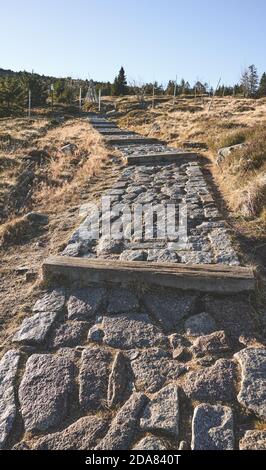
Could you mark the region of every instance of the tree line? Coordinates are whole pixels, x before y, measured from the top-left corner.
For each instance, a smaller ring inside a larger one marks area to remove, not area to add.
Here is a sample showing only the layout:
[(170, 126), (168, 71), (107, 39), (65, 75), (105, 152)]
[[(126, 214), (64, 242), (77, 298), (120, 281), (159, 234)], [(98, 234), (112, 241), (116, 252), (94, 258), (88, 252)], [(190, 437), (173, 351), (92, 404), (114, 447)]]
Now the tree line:
[[(18, 115), (23, 113), (28, 104), (29, 94), (29, 89), (31, 94), (31, 102), (33, 107), (41, 107), (52, 103), (73, 104), (77, 101), (80, 94), (84, 97), (89, 87), (91, 81), (87, 80), (74, 80), (70, 77), (66, 78), (60, 78), (50, 77), (33, 73), (23, 72), (13, 72), (9, 70), (0, 69), (0, 117), (14, 115)], [(239, 83), (232, 86), (227, 86), (221, 85), (215, 90), (206, 83), (202, 83), (198, 80), (192, 85), (183, 78), (179, 83), (171, 79), (165, 87), (157, 82), (151, 83), (143, 83), (139, 81), (128, 82), (126, 76), (125, 70), (122, 66), (113, 82), (92, 82), (97, 93), (100, 89), (102, 96), (114, 95), (112, 96), (136, 95), (140, 96), (149, 95), (203, 95), (207, 94), (211, 96), (215, 93), (217, 96), (240, 95), (247, 97), (261, 97), (266, 96), (266, 72), (259, 77), (255, 65), (251, 65), (242, 72), (241, 78)]]

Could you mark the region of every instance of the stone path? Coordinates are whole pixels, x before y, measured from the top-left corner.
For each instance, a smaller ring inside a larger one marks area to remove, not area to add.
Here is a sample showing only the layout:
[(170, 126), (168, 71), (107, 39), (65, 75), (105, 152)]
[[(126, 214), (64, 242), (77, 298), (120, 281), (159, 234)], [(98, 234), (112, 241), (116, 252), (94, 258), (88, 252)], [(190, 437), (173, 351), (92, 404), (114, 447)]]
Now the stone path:
[[(109, 196), (111, 201), (112, 217), (111, 231), (121, 231), (121, 239), (110, 241), (101, 236), (99, 240), (92, 243), (88, 234), (89, 228), (95, 224), (95, 214), (90, 213), (80, 227), (73, 235), (68, 246), (63, 254), (70, 256), (96, 257), (135, 261), (165, 261), (177, 263), (204, 264), (219, 263), (231, 265), (239, 265), (239, 259), (231, 243), (230, 232), (216, 207), (212, 196), (204, 177), (198, 161), (194, 158), (184, 163), (182, 158), (175, 163), (169, 164), (128, 166), (122, 173), (116, 183), (102, 196)], [(158, 222), (167, 204), (172, 204), (177, 209), (174, 222), (178, 227), (179, 217), (179, 204), (186, 204), (187, 211), (188, 237), (185, 243), (177, 249), (176, 244), (179, 240), (179, 236), (173, 225), (165, 236), (160, 237)], [(134, 206), (149, 204), (157, 208), (154, 230), (146, 232), (142, 230), (133, 233), (133, 224), (128, 222), (121, 209), (125, 205), (130, 206), (132, 215)], [(159, 143), (145, 144), (126, 144), (127, 139), (141, 137), (134, 134), (129, 135), (121, 134), (118, 128), (114, 127), (112, 131), (108, 127), (108, 132), (112, 132), (123, 141), (123, 145), (119, 144), (119, 149), (125, 157), (135, 155), (147, 155), (157, 153), (176, 154), (176, 150)], [(102, 221), (107, 214), (107, 210), (100, 214), (100, 227)], [(105, 128), (96, 127), (99, 132), (106, 132)], [(92, 122), (97, 124), (97, 118)]]
[[(250, 293), (243, 292), (236, 297), (150, 286), (104, 284), (51, 286), (36, 303), (13, 337), (13, 344), (0, 360), (0, 449), (96, 449), (103, 450), (130, 449), (143, 450), (214, 449), (266, 449), (266, 362), (265, 337), (260, 320), (250, 303)], [(238, 262), (228, 237), (225, 225), (218, 215), (206, 217), (204, 212), (208, 207), (216, 210), (214, 205), (206, 206), (201, 199), (200, 188), (208, 189), (197, 164), (128, 168), (121, 177), (117, 189), (124, 189), (115, 195), (119, 200), (134, 192), (134, 198), (146, 197), (150, 190), (153, 198), (163, 198), (164, 187), (170, 197), (188, 198), (198, 216), (190, 225), (190, 248), (178, 254), (182, 262), (200, 262), (202, 255), (205, 261), (234, 263)], [(132, 248), (133, 244), (148, 243), (134, 240), (121, 241), (120, 249), (108, 246), (102, 239), (94, 246), (86, 239), (77, 241), (75, 233), (65, 252), (74, 256), (122, 257), (142, 252), (143, 259), (165, 259), (178, 262), (169, 246)], [(197, 176), (192, 176), (195, 167)]]

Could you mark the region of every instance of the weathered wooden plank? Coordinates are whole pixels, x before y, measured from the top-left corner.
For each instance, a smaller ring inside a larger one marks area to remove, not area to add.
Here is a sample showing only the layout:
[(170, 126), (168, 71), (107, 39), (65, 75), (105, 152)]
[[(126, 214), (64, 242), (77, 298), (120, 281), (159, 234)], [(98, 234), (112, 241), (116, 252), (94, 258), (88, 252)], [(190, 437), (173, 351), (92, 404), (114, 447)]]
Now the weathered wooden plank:
[(106, 121), (107, 122), (104, 121), (100, 122), (90, 122), (90, 124), (94, 127), (98, 129), (110, 127), (111, 128), (115, 128), (119, 129), (118, 128), (115, 123)]
[(163, 143), (163, 142), (154, 138), (147, 138), (143, 137), (135, 138), (137, 137), (131, 138), (119, 138), (115, 136), (116, 137), (107, 137), (105, 142), (111, 145), (117, 145), (115, 146), (122, 145), (130, 145), (135, 144), (139, 145), (146, 144)]
[(180, 151), (175, 153), (159, 153), (161, 152), (151, 154), (147, 154), (129, 155), (126, 159), (128, 165), (141, 165), (159, 163), (164, 163), (168, 162), (170, 163), (177, 162), (183, 160), (185, 161), (190, 160), (195, 160), (198, 158), (198, 154), (194, 152), (184, 152)]
[(134, 262), (128, 262), (109, 260), (74, 258), (61, 256), (54, 256), (47, 259), (43, 264), (43, 275), (45, 280), (64, 280), (68, 282), (74, 282), (78, 281), (82, 284), (107, 282), (112, 283), (130, 282), (135, 281), (149, 284), (153, 284), (187, 290), (195, 290), (204, 292), (227, 293), (234, 293), (254, 290), (255, 286), (255, 278), (252, 268), (248, 267), (233, 267), (218, 265), (189, 265), (170, 263)]
[(108, 129), (104, 128), (106, 129), (97, 129), (100, 134), (105, 135), (113, 135), (118, 137), (120, 135), (129, 135), (134, 136), (134, 134), (132, 131), (128, 131), (117, 128), (112, 128)]

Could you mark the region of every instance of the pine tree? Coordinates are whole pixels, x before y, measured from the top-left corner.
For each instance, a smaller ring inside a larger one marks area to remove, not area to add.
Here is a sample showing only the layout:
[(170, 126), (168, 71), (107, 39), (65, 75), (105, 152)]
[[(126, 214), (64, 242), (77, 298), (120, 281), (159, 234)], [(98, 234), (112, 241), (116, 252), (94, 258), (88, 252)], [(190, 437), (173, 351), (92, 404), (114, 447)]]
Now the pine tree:
[(20, 79), (24, 89), (25, 95), (28, 95), (29, 88), (31, 91), (31, 98), (32, 106), (40, 106), (45, 105), (48, 96), (47, 83), (39, 75), (23, 72)]
[(249, 73), (249, 88), (250, 96), (255, 96), (258, 90), (258, 82), (259, 82), (257, 70), (254, 64), (253, 64), (248, 67)]
[(247, 69), (245, 69), (242, 73), (241, 79), (240, 81), (241, 87), (243, 91), (245, 97), (249, 95), (249, 74)]
[(123, 67), (121, 67), (118, 76), (115, 78), (112, 89), (112, 94), (116, 96), (123, 95), (125, 95), (127, 91), (127, 82), (125, 72)]
[(6, 76), (0, 80), (0, 116), (18, 115), (22, 113), (26, 104), (26, 93), (23, 84), (19, 78), (15, 77)]
[(175, 86), (175, 81), (171, 80), (169, 80), (169, 81), (166, 88), (165, 93), (167, 95), (173, 95)]
[(258, 93), (260, 97), (262, 97), (266, 96), (266, 74), (265, 71), (262, 75), (260, 82), (259, 87)]
[(241, 84), (243, 91), (245, 97), (255, 97), (258, 90), (258, 75), (257, 70), (254, 64), (253, 64), (243, 71), (241, 78)]

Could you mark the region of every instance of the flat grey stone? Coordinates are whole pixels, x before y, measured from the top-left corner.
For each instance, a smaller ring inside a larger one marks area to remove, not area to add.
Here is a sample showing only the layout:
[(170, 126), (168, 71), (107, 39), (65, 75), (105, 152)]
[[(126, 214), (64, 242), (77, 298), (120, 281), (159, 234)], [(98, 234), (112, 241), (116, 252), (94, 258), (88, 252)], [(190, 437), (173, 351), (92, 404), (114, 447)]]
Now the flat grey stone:
[(38, 300), (35, 304), (33, 308), (33, 312), (47, 312), (47, 311), (55, 313), (55, 312), (59, 312), (63, 309), (65, 301), (65, 294), (64, 289), (60, 288), (56, 289), (55, 289), (50, 292), (48, 292)]
[(108, 420), (102, 417), (94, 416), (87, 416), (81, 418), (62, 431), (47, 435), (38, 440), (33, 450), (90, 450), (94, 448), (106, 432), (108, 428)]
[(218, 149), (217, 155), (216, 162), (218, 165), (222, 164), (224, 160), (228, 158), (234, 152), (241, 149), (245, 148), (248, 145), (245, 143), (241, 143), (239, 144), (233, 145), (231, 146)]
[(146, 294), (143, 298), (143, 300), (147, 309), (156, 319), (161, 325), (163, 330), (170, 333), (175, 331), (180, 325), (181, 320), (192, 312), (196, 300), (196, 296), (191, 294), (177, 293), (172, 293), (171, 291), (165, 290), (166, 291), (159, 294), (154, 293)]
[(179, 347), (187, 347), (191, 345), (191, 342), (182, 335), (180, 334), (175, 333), (169, 336), (169, 338), (170, 344), (173, 349), (175, 349)]
[(79, 378), (80, 387), (79, 394), (79, 400), (81, 407), (85, 410), (94, 410), (94, 411), (103, 406), (107, 399), (108, 384), (109, 372), (111, 360), (111, 354), (103, 349), (96, 347), (83, 349)]
[(87, 339), (90, 341), (93, 341), (97, 343), (101, 343), (104, 335), (104, 333), (102, 329), (100, 324), (95, 324), (94, 326), (90, 328)]
[(229, 350), (229, 346), (227, 341), (226, 336), (224, 331), (217, 331), (208, 335), (198, 337), (194, 342), (192, 349), (191, 347), (192, 352), (195, 357), (199, 357), (203, 356), (207, 354), (220, 354), (225, 352)]
[(254, 334), (254, 322), (252, 318), (252, 314), (250, 304), (248, 299), (226, 297), (222, 298), (217, 298), (210, 295), (206, 297), (206, 311), (212, 315), (216, 322), (220, 330), (224, 330), (228, 336), (237, 341), (241, 335), (244, 335), (251, 338)]
[(192, 423), (192, 441), (191, 446), (192, 450), (234, 450), (233, 414), (231, 408), (219, 405), (214, 406), (207, 404), (201, 404), (195, 408)]
[(123, 241), (121, 240), (117, 240), (101, 238), (98, 244), (97, 249), (97, 256), (114, 254), (119, 254), (123, 251), (124, 245)]
[(107, 399), (107, 403), (109, 407), (115, 406), (122, 403), (125, 399), (128, 393), (129, 387), (130, 366), (128, 358), (120, 351), (116, 355), (113, 362), (111, 372), (109, 377), (108, 386)]
[(247, 348), (237, 353), (234, 357), (240, 362), (242, 372), (241, 387), (237, 398), (240, 404), (249, 410), (253, 412), (259, 417), (266, 420), (266, 349), (258, 348)]
[(91, 323), (79, 321), (78, 322), (74, 321), (70, 321), (62, 324), (53, 332), (51, 339), (48, 345), (53, 348), (64, 347), (74, 347), (82, 344), (85, 340)]
[(207, 335), (214, 332), (217, 328), (215, 320), (207, 313), (206, 312), (202, 312), (202, 313), (195, 315), (191, 317), (186, 320), (185, 325), (186, 334), (190, 336), (200, 336)]
[(107, 313), (111, 314), (124, 313), (129, 312), (134, 310), (138, 310), (139, 306), (139, 302), (137, 296), (133, 292), (128, 289), (124, 288), (114, 288), (109, 295), (108, 302)]
[(165, 432), (177, 440), (179, 433), (179, 409), (178, 388), (174, 384), (170, 384), (160, 390), (145, 407), (142, 417), (140, 421), (140, 426), (143, 431), (160, 432)]
[(147, 257), (147, 255), (145, 251), (141, 250), (124, 250), (121, 254), (119, 259), (122, 261), (145, 261)]
[(216, 401), (230, 401), (234, 399), (234, 392), (235, 365), (232, 361), (225, 359), (218, 359), (213, 366), (206, 368), (190, 372), (186, 375), (182, 386), (185, 393), (188, 397), (194, 400), (209, 402)]
[(106, 290), (100, 287), (87, 287), (89, 288), (78, 289), (70, 296), (68, 302), (67, 306), (68, 310), (68, 318), (71, 320), (83, 320), (85, 321), (92, 318), (96, 313), (101, 304), (105, 298)]
[(73, 362), (67, 357), (57, 356), (50, 354), (33, 354), (28, 360), (26, 364), (26, 369), (19, 388), (19, 398), (21, 405), (21, 409), (25, 430), (31, 432), (45, 431), (52, 427), (60, 424), (67, 415), (69, 407), (69, 403), (74, 389), (74, 369)]
[(0, 362), (0, 449), (3, 449), (8, 438), (11, 434), (16, 416), (15, 384), (16, 377), (17, 375), (20, 357), (20, 353), (15, 350), (8, 350), (2, 358)]
[(266, 450), (266, 431), (252, 430), (250, 430), (245, 433), (244, 437), (240, 440), (239, 445), (239, 449), (242, 450)]
[(149, 249), (148, 252), (148, 256), (147, 261), (156, 262), (172, 262), (177, 263), (181, 260), (180, 259), (176, 253), (177, 252), (167, 249)]
[(157, 327), (153, 325), (147, 314), (137, 314), (133, 313), (126, 315), (118, 315), (110, 317), (103, 317), (103, 321), (102, 325), (104, 333), (103, 342), (109, 346), (120, 349), (128, 349), (143, 348), (162, 345), (166, 345), (168, 340), (166, 336), (163, 335)]
[(63, 256), (77, 257), (81, 255), (86, 253), (88, 250), (88, 249), (84, 244), (83, 242), (79, 241), (80, 242), (70, 243), (68, 244), (61, 254)]
[(136, 389), (153, 393), (156, 392), (163, 387), (166, 382), (172, 381), (176, 381), (180, 375), (187, 371), (187, 367), (178, 361), (172, 359), (169, 353), (161, 349), (155, 348), (151, 348), (139, 352), (136, 358), (131, 361), (131, 365), (133, 372), (135, 385)]
[(153, 436), (146, 436), (138, 442), (133, 448), (132, 450), (168, 450), (167, 446), (164, 441), (160, 438)]
[(52, 312), (48, 311), (38, 313), (28, 318), (24, 319), (20, 328), (14, 336), (12, 341), (15, 342), (22, 343), (39, 344), (43, 343), (46, 339), (49, 332), (51, 328), (55, 322), (59, 312)]
[(108, 432), (102, 440), (95, 448), (95, 450), (129, 450), (137, 435), (137, 431), (140, 417), (148, 398), (143, 393), (133, 393), (126, 403), (121, 408), (112, 422)]
[(179, 255), (182, 263), (187, 264), (212, 264), (214, 260), (213, 261), (213, 256), (211, 252), (191, 251), (179, 251)]
[(190, 356), (189, 347), (189, 346), (191, 346), (190, 340), (189, 342), (184, 336), (175, 333), (175, 334), (170, 335), (169, 338), (170, 344), (173, 350), (172, 353), (173, 358), (182, 360), (182, 358), (187, 358), (189, 354)]

